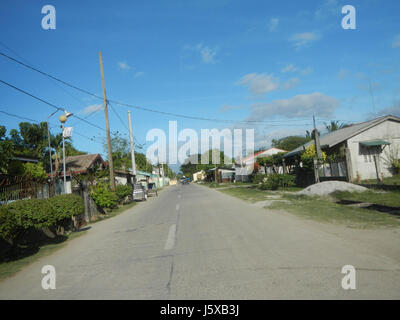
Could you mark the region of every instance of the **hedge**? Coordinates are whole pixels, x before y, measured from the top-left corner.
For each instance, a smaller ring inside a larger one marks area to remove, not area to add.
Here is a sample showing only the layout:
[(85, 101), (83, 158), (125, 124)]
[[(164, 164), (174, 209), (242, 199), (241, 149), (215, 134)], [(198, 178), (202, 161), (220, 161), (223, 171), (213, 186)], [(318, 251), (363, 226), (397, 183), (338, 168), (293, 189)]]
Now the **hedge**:
[(118, 185), (116, 186), (116, 190), (115, 192), (117, 196), (119, 201), (125, 200), (124, 199), (128, 196), (132, 196), (132, 194), (133, 190), (131, 185), (129, 184), (125, 184), (127, 185)]
[(53, 197), (48, 200), (51, 207), (52, 211), (55, 216), (56, 222), (71, 218), (71, 217), (83, 214), (85, 209), (83, 201), (81, 197), (77, 195), (73, 194), (64, 194), (66, 195), (61, 195)]
[(90, 191), (90, 195), (94, 201), (97, 206), (101, 208), (112, 208), (116, 206), (118, 198), (115, 192), (113, 192), (108, 184), (101, 182), (91, 187)]
[(0, 237), (10, 243), (14, 243), (14, 240), (18, 238), (29, 230), (40, 230), (44, 228), (49, 228), (56, 227), (60, 224), (73, 216), (84, 213), (84, 207), (83, 200), (78, 196), (70, 194), (57, 196), (49, 199), (33, 199), (19, 200), (0, 207)]

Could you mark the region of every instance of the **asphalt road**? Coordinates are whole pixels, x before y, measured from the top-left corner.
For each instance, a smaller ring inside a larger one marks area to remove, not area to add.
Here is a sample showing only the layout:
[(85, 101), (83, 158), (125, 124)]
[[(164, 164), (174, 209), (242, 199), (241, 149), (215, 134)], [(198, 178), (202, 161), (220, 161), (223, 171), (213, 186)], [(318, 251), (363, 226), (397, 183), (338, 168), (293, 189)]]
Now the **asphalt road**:
[[(389, 250), (379, 250), (369, 242), (357, 237), (342, 237), (340, 233), (328, 232), (314, 224), (291, 215), (260, 208), (206, 187), (194, 185), (179, 185), (166, 188), (157, 198), (151, 198), (119, 216), (94, 224), (86, 235), (73, 240), (65, 247), (50, 256), (42, 258), (15, 275), (0, 283), (0, 299), (360, 299), (400, 299), (400, 238), (397, 232)], [(345, 275), (340, 272), (344, 265), (353, 265), (356, 269), (356, 290), (344, 290), (340, 284)], [(53, 265), (56, 271), (56, 289), (44, 290), (41, 285), (42, 277), (41, 270), (44, 265)]]

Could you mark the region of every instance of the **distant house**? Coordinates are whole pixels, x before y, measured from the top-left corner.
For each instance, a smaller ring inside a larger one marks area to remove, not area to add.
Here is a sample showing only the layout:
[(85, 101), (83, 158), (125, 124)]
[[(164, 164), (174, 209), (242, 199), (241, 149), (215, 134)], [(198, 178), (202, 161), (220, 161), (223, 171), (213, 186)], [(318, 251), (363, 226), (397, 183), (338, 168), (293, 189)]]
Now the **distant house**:
[[(72, 193), (72, 176), (75, 175), (85, 174), (89, 172), (89, 170), (98, 170), (106, 168), (106, 162), (102, 158), (100, 154), (87, 154), (85, 155), (70, 156), (66, 157), (66, 193)], [(62, 180), (63, 178), (63, 165), (61, 161), (60, 166), (60, 170), (61, 170), (58, 174), (58, 178)], [(61, 189), (63, 184), (59, 180), (60, 184), (59, 186)]]
[(204, 170), (200, 170), (202, 171), (199, 171), (195, 173), (193, 173), (193, 182), (200, 181), (202, 181), (206, 179), (206, 174)]
[(213, 168), (209, 170), (208, 171), (208, 175), (210, 179), (211, 177), (211, 181), (215, 181), (215, 170), (217, 170), (217, 176), (218, 182), (233, 182), (235, 178), (235, 169), (233, 168)]
[[(236, 161), (235, 166), (235, 171), (236, 181), (244, 181), (242, 182), (248, 181), (251, 174), (253, 173), (254, 163), (256, 163), (257, 159), (263, 157), (271, 156), (283, 152), (287, 152), (281, 149), (272, 147), (266, 150), (263, 150), (256, 153), (248, 156), (240, 160)], [(260, 167), (259, 172), (262, 173), (272, 173), (270, 172), (265, 172), (265, 169), (262, 167)], [(278, 172), (283, 173), (283, 169), (281, 166), (277, 168)]]
[[(331, 165), (323, 166), (320, 170), (320, 176), (332, 178), (341, 178), (344, 180), (352, 181), (356, 179), (373, 179), (392, 176), (393, 174), (389, 159), (391, 153), (400, 157), (400, 118), (394, 116), (388, 115), (364, 122), (354, 124), (321, 136), (320, 141), (321, 148), (327, 155), (338, 154), (338, 160)], [(296, 162), (301, 166), (300, 157), (301, 153), (310, 145), (315, 143), (311, 141), (291, 151), (284, 156), (285, 162)]]

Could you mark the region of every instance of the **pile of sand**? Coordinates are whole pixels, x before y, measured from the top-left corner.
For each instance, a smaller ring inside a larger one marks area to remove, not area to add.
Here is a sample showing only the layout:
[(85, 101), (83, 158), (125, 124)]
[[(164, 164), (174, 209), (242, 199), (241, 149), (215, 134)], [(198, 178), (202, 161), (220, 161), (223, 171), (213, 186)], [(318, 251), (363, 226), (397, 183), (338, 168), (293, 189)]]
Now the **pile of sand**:
[(300, 195), (313, 196), (323, 196), (328, 195), (336, 191), (362, 192), (369, 190), (364, 187), (349, 183), (340, 181), (324, 181), (326, 182), (317, 183), (310, 186), (296, 193)]

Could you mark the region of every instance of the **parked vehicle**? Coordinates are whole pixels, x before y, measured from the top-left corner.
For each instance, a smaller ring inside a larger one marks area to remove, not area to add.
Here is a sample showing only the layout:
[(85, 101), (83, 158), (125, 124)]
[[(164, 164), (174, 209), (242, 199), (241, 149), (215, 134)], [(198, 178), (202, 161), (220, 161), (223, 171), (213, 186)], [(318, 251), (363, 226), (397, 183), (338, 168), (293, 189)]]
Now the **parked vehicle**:
[(155, 183), (149, 183), (148, 186), (147, 194), (149, 197), (152, 196), (158, 196), (158, 193), (157, 188)]
[(147, 199), (147, 191), (145, 187), (144, 187), (142, 183), (135, 183), (133, 187), (133, 200), (137, 200), (146, 201)]

